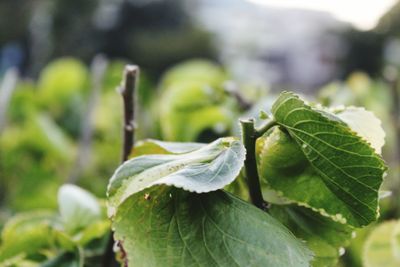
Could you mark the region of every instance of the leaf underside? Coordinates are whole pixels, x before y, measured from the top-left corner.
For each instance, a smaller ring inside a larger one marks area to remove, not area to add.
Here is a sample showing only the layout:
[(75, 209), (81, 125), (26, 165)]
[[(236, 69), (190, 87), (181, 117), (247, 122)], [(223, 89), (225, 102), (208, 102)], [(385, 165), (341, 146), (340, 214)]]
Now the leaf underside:
[(128, 198), (132, 195), (152, 186), (163, 184), (175, 186), (192, 192), (201, 193), (218, 190), (230, 183), (237, 177), (243, 165), (245, 154), (245, 150), (241, 142), (233, 138), (221, 138), (208, 145), (203, 146), (198, 149), (187, 153), (154, 155), (145, 155), (133, 158), (129, 160), (119, 167), (111, 179), (108, 189), (108, 199), (109, 215), (111, 216), (115, 213), (115, 209)]
[[(337, 118), (314, 109), (307, 105), (297, 96), (288, 92), (283, 92), (273, 106), (272, 112), (277, 123), (286, 130), (299, 146), (312, 167), (308, 174), (319, 178), (314, 177), (315, 185), (328, 192), (330, 196), (335, 196), (338, 203), (331, 206), (328, 201), (322, 197), (320, 201), (315, 201), (312, 195), (305, 194), (306, 198), (302, 199), (302, 204), (329, 215), (339, 217), (339, 221), (358, 227), (369, 224), (378, 217), (378, 193), (386, 167), (382, 159), (366, 141), (350, 130), (348, 126)], [(291, 198), (283, 192), (284, 196)], [(320, 193), (316, 197), (321, 197)], [(313, 187), (312, 183), (308, 186)]]

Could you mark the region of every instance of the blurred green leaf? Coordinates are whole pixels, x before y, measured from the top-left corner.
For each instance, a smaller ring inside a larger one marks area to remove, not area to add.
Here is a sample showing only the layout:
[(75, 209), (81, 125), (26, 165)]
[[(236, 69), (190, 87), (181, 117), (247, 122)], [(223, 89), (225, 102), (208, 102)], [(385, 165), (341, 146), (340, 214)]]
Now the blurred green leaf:
[(90, 193), (84, 190), (77, 186), (70, 184), (66, 184), (61, 186), (58, 193), (58, 198), (59, 208), (63, 224), (68, 233), (74, 233), (77, 231), (89, 226), (92, 222), (99, 220), (101, 216), (101, 211), (100, 206), (96, 198)]
[(87, 90), (88, 76), (88, 71), (84, 64), (78, 60), (73, 58), (62, 58), (52, 62), (43, 69), (40, 75), (38, 85), (40, 97), (41, 97), (43, 102), (54, 107), (57, 103), (60, 104), (64, 101), (68, 100), (74, 93), (82, 93)]
[(215, 64), (210, 61), (198, 59), (199, 60), (190, 60), (179, 64), (175, 66), (169, 70), (165, 73), (162, 79), (162, 87), (168, 87), (174, 84), (188, 81), (199, 82), (203, 84), (212, 87), (221, 87), (222, 83), (226, 81), (228, 77), (221, 67)]
[(27, 213), (23, 213), (10, 220), (5, 226), (2, 233), (2, 242), (0, 248), (0, 263), (13, 258), (18, 257), (25, 258), (30, 255), (38, 253), (39, 250), (50, 247), (54, 242), (54, 234), (51, 226), (54, 216), (47, 212), (31, 212)]
[(396, 235), (396, 230), (399, 226), (399, 221), (387, 221), (379, 225), (370, 233), (364, 246), (363, 258), (363, 262), (366, 267), (395, 267), (400, 266), (400, 256), (399, 258), (400, 249), (396, 243), (396, 238), (399, 238)]

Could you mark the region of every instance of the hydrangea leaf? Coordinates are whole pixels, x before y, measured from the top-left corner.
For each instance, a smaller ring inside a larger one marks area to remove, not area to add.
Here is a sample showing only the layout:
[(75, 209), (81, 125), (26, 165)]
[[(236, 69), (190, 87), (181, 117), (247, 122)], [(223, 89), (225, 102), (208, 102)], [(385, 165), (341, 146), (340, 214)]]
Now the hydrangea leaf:
[[(178, 154), (187, 153), (198, 149), (206, 145), (203, 143), (193, 143), (187, 142), (183, 143), (179, 142), (170, 142), (162, 141), (151, 139), (146, 139), (138, 142), (132, 150), (130, 157), (137, 157), (142, 155), (151, 154)], [(241, 172), (235, 180), (235, 181), (231, 183), (224, 187), (224, 191), (225, 190), (239, 197), (244, 200), (249, 200), (247, 185), (245, 180), (245, 176)]]
[(188, 191), (199, 193), (214, 191), (222, 188), (233, 181), (237, 176), (242, 168), (245, 156), (245, 149), (241, 142), (233, 138), (222, 138), (191, 152), (179, 154), (155, 155), (146, 155), (133, 158), (127, 161), (117, 169), (110, 181), (108, 189), (108, 207), (109, 217), (115, 213), (115, 209), (128, 198), (146, 188), (156, 185), (164, 184), (182, 188)]
[[(369, 224), (378, 217), (378, 196), (380, 187), (386, 167), (385, 163), (370, 144), (355, 132), (343, 121), (335, 115), (311, 107), (293, 93), (283, 92), (273, 106), (272, 111), (275, 120), (280, 127), (274, 129), (259, 139), (257, 145), (260, 173), (266, 183), (285, 197), (301, 205), (309, 207), (325, 216), (329, 216), (336, 221), (358, 227)], [(282, 162), (280, 166), (276, 162)]]
[(133, 263), (137, 266), (263, 266), (286, 267), (308, 266), (311, 259), (311, 253), (302, 242), (298, 240), (281, 224), (269, 215), (250, 204), (220, 190), (204, 194), (191, 193), (177, 188), (162, 185), (150, 188), (132, 196), (119, 207), (115, 217), (113, 225), (116, 239), (120, 241), (127, 255), (128, 264)]

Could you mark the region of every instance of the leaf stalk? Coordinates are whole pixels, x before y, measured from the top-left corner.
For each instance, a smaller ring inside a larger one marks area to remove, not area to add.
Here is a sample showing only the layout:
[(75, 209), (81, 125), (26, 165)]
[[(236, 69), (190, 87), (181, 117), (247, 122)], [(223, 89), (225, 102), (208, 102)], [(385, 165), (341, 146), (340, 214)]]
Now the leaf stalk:
[(264, 124), (255, 130), (255, 134), (256, 138), (260, 137), (272, 127), (277, 125), (277, 123), (276, 121), (271, 119), (272, 120), (269, 120)]
[(268, 204), (263, 198), (260, 183), (257, 167), (256, 160), (256, 154), (255, 148), (257, 136), (257, 132), (254, 125), (254, 119), (249, 119), (245, 120), (240, 120), (242, 131), (242, 140), (246, 149), (245, 169), (250, 198), (251, 202), (257, 207), (265, 211), (268, 209)]

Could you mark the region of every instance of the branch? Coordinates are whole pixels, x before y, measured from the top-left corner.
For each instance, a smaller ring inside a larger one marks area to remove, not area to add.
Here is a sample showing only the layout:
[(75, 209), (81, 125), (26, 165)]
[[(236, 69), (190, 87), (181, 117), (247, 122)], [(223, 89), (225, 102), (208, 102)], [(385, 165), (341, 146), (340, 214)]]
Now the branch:
[[(135, 122), (135, 98), (136, 84), (139, 73), (139, 68), (135, 65), (127, 65), (124, 70), (124, 78), (120, 87), (119, 86), (119, 91), (122, 97), (123, 101), (124, 116), (123, 133), (122, 163), (127, 160), (132, 149), (134, 145), (134, 132), (136, 127)], [(103, 267), (108, 267), (116, 265), (115, 255), (113, 250), (114, 242), (112, 231), (109, 236), (109, 240), (107, 245), (106, 250), (103, 256)], [(124, 266), (125, 267), (129, 266), (128, 265), (123, 248), (120, 244), (118, 244), (123, 254)]]
[(123, 99), (124, 113), (123, 141), (122, 162), (126, 161), (131, 151), (134, 144), (134, 132), (136, 125), (134, 118), (135, 118), (135, 99), (134, 99), (136, 88), (136, 82), (139, 71), (138, 66), (132, 65), (126, 65), (124, 72), (124, 79), (119, 91), (120, 91)]
[(246, 149), (245, 169), (251, 202), (257, 207), (265, 211), (267, 210), (268, 203), (264, 201), (262, 194), (258, 173), (256, 161), (256, 150), (255, 152), (256, 138), (257, 138), (255, 129), (254, 124), (254, 119), (249, 119), (247, 120), (241, 120), (240, 122), (242, 129), (242, 140)]

